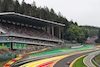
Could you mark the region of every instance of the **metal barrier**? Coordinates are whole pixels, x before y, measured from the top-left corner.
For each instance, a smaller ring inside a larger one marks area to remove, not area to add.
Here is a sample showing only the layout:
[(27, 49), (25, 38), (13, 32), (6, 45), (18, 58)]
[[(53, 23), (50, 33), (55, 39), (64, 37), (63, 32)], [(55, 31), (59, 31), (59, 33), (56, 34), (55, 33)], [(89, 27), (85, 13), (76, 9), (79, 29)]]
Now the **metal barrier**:
[(96, 55), (95, 55), (93, 59), (93, 62), (99, 67), (100, 67), (100, 64), (99, 66), (98, 62), (95, 57), (98, 57), (96, 56), (100, 55), (100, 53)]
[(81, 46), (75, 46), (71, 47), (72, 49), (79, 48), (83, 47), (83, 45), (79, 45)]

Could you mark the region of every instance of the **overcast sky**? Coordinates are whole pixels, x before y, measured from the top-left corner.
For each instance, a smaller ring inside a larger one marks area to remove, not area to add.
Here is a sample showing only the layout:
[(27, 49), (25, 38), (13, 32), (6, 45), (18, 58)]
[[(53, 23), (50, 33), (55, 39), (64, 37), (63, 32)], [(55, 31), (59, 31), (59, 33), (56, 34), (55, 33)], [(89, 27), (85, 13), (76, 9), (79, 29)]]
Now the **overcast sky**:
[[(37, 2), (36, 3), (36, 6), (39, 6), (37, 7), (41, 6), (42, 7), (47, 6), (49, 9), (52, 8), (54, 9), (56, 13), (61, 12), (61, 14), (67, 18), (69, 20), (71, 20), (72, 18), (72, 20), (77, 22), (79, 26), (80, 25), (87, 25), (96, 26), (100, 27), (100, 0), (29, 0), (25, 0), (26, 3), (31, 3), (29, 4), (33, 3), (33, 1)], [(19, 0), (20, 4), (22, 0)]]

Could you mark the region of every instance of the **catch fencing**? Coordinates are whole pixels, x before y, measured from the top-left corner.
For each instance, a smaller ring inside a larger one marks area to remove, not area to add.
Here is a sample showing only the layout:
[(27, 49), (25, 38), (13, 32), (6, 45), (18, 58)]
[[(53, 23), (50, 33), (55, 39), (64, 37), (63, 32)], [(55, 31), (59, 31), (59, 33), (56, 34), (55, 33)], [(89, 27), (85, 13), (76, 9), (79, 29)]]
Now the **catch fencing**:
[(0, 54), (0, 62), (1, 62), (14, 59), (15, 58), (16, 58), (19, 53), (19, 51), (15, 51), (17, 52), (14, 52), (6, 54)]

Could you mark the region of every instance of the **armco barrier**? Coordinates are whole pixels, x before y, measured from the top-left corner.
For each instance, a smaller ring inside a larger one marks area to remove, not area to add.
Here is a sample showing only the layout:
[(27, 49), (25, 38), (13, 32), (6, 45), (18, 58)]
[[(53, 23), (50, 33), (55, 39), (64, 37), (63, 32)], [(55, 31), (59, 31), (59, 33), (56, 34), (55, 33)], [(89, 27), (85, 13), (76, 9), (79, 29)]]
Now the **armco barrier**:
[(93, 57), (93, 62), (99, 67), (100, 67), (100, 66), (97, 62), (96, 58), (95, 57), (99, 55), (100, 55), (100, 53), (96, 55)]
[(76, 48), (80, 48), (84, 46), (82, 45), (80, 46), (75, 46), (71, 47), (72, 49)]

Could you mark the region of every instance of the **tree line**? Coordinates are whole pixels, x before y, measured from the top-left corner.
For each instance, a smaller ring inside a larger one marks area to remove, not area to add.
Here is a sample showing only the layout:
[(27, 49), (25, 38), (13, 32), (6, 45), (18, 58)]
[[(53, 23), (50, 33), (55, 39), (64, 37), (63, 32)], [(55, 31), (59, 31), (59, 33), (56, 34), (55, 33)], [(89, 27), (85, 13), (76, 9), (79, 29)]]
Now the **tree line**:
[[(84, 29), (78, 26), (77, 22), (73, 22), (72, 20), (70, 21), (68, 21), (66, 17), (64, 17), (59, 11), (58, 15), (57, 12), (56, 14), (53, 8), (50, 9), (47, 7), (46, 6), (42, 8), (43, 7), (37, 7), (35, 1), (34, 3), (34, 0), (32, 4), (28, 4), (23, 0), (21, 4), (20, 4), (18, 0), (0, 0), (0, 12), (14, 12), (27, 15), (34, 17), (35, 17), (47, 20), (52, 21), (59, 23), (65, 24), (65, 28), (62, 28), (63, 33), (61, 34), (63, 34), (62, 38), (68, 40), (73, 41), (74, 40), (80, 42), (80, 43), (85, 42), (86, 38), (89, 36), (87, 30)], [(57, 33), (56, 35), (58, 35)]]
[(98, 39), (94, 41), (97, 43), (100, 43), (100, 27), (99, 30)]
[(91, 37), (97, 37), (99, 33), (98, 30), (99, 32), (99, 27), (89, 26), (85, 25), (87, 26), (80, 26), (82, 29), (87, 30), (88, 36)]

